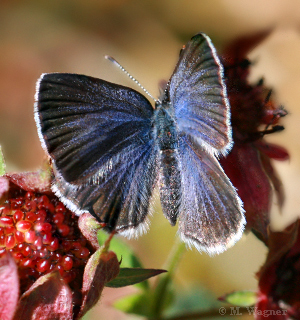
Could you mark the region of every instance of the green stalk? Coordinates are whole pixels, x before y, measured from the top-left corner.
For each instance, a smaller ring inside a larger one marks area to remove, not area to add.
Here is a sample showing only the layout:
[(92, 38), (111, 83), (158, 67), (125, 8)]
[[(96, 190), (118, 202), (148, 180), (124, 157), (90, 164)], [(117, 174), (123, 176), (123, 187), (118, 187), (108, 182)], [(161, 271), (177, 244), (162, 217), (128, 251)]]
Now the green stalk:
[(163, 266), (163, 269), (167, 270), (167, 273), (160, 276), (154, 290), (153, 295), (151, 310), (152, 315), (151, 319), (157, 319), (161, 317), (164, 310), (165, 305), (169, 295), (169, 291), (168, 290), (172, 280), (175, 271), (182, 256), (185, 251), (185, 244), (177, 239), (166, 261)]

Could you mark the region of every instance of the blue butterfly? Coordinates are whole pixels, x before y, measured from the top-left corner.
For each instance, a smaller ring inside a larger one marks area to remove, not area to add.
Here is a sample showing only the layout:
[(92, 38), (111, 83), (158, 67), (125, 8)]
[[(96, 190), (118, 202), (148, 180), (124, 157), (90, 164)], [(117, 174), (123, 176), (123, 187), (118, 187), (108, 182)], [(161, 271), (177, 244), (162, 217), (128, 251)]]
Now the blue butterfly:
[(216, 159), (220, 155), (226, 155), (232, 146), (229, 105), (223, 78), (223, 69), (213, 45), (207, 35), (200, 33), (193, 37), (181, 51), (178, 62), (161, 99), (156, 101), (154, 108), (143, 95), (133, 89), (84, 75), (61, 73), (42, 74), (37, 84), (35, 111), (35, 118), (42, 145), (51, 158), (54, 174), (53, 190), (68, 208), (78, 214), (89, 212), (101, 222), (105, 222), (107, 231), (116, 231), (127, 236), (136, 235), (147, 230), (147, 216), (151, 210), (151, 200), (154, 188), (158, 185), (163, 213), (172, 226), (178, 221), (180, 236), (184, 242), (210, 254), (220, 253), (235, 243), (242, 235), (245, 223), (242, 203), (230, 181)]

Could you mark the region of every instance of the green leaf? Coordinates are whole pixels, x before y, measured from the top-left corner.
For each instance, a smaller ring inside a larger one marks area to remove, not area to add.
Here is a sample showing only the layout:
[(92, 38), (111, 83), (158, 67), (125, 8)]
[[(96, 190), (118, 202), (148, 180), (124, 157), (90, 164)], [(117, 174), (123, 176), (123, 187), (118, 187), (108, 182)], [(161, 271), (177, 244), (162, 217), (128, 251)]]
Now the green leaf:
[[(116, 236), (114, 236), (111, 241), (110, 244), (110, 250), (114, 251), (117, 255), (119, 259), (120, 261), (121, 259), (121, 267), (124, 268), (143, 268), (142, 264), (129, 245)], [(99, 230), (97, 234), (100, 247), (106, 241), (107, 237), (107, 233), (103, 230)], [(145, 290), (149, 289), (149, 285), (148, 281), (144, 281), (141, 283), (137, 283), (136, 286), (143, 290)]]
[(3, 155), (1, 145), (0, 148), (0, 176), (4, 175), (6, 171), (6, 167)]
[[(122, 267), (129, 268), (141, 268), (143, 267), (140, 261), (128, 244), (124, 242), (119, 238), (115, 236), (114, 236), (111, 241), (109, 246), (110, 250), (114, 251), (122, 261), (121, 262)], [(107, 238), (107, 233), (101, 230), (99, 230), (97, 235), (100, 246), (103, 245)]]
[(139, 283), (148, 279), (164, 272), (166, 272), (166, 270), (154, 269), (132, 268), (120, 268), (120, 272), (119, 274), (116, 278), (109, 282), (105, 284), (108, 287), (113, 287), (115, 288), (122, 287)]
[(204, 287), (199, 283), (195, 283), (187, 288), (179, 287), (181, 288), (176, 287), (176, 290), (174, 300), (167, 310), (164, 310), (164, 316), (173, 317), (180, 314), (202, 312), (207, 312), (210, 310), (218, 309), (224, 305), (221, 302), (217, 300), (214, 294)]
[(141, 292), (143, 293), (138, 293), (130, 295), (129, 295), (118, 300), (113, 303), (114, 308), (115, 308), (125, 313), (130, 314), (134, 314), (148, 318), (150, 316), (149, 303), (149, 296), (148, 292)]
[(253, 291), (243, 290), (245, 291), (236, 291), (228, 294), (220, 298), (219, 299), (219, 300), (224, 301), (236, 306), (245, 307), (253, 306), (257, 301), (257, 296), (255, 292)]

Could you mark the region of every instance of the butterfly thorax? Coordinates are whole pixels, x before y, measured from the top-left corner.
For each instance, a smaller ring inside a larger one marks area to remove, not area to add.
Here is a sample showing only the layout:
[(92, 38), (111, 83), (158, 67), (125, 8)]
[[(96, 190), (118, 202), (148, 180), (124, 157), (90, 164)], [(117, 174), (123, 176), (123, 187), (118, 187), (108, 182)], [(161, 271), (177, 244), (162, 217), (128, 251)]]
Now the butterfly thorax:
[(154, 113), (154, 127), (153, 125), (154, 140), (159, 151), (158, 162), (159, 160), (159, 178), (160, 182), (159, 186), (160, 196), (163, 212), (173, 226), (176, 222), (180, 204), (181, 174), (178, 149), (178, 138), (176, 120), (175, 122), (174, 108), (170, 102), (163, 102), (161, 103), (157, 103)]
[(163, 102), (156, 103), (156, 108), (154, 112), (154, 128), (153, 126), (154, 133), (154, 137), (159, 150), (173, 150), (178, 148), (177, 130), (177, 126), (175, 121), (174, 108), (170, 102)]

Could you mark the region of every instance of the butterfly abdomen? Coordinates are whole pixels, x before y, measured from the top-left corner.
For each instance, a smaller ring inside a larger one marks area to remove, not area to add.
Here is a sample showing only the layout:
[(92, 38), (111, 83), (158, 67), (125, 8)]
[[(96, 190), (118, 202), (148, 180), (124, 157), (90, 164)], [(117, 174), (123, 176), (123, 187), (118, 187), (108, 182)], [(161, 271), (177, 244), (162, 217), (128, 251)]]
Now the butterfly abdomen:
[(175, 121), (174, 112), (172, 105), (167, 103), (158, 104), (154, 114), (154, 141), (156, 141), (156, 146), (158, 150), (159, 158), (159, 178), (160, 182), (159, 187), (160, 197), (162, 208), (164, 214), (172, 225), (175, 225), (177, 219), (180, 202), (181, 179), (178, 149), (178, 141), (177, 126)]

